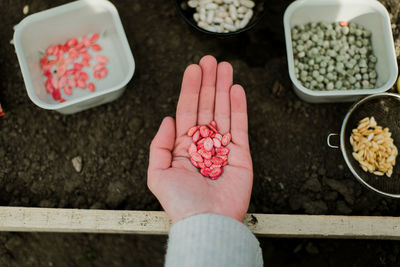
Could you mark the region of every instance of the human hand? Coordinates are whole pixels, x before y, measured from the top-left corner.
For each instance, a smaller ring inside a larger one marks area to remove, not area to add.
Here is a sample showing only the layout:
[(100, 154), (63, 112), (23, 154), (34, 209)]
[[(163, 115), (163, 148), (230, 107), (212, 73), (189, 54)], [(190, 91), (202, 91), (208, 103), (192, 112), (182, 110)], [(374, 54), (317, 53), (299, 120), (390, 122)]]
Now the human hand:
[[(148, 187), (158, 199), (173, 223), (190, 216), (203, 213), (212, 213), (227, 216), (242, 222), (248, 209), (252, 187), (253, 175), (252, 164), (248, 140), (248, 125), (246, 99), (244, 89), (239, 85), (232, 85), (233, 75), (232, 66), (226, 62), (218, 63), (213, 56), (205, 56), (200, 61), (199, 65), (194, 64), (187, 67), (183, 77), (182, 86), (176, 114), (176, 121), (170, 117), (164, 118), (158, 131), (151, 144), (148, 174)], [(223, 134), (230, 132), (232, 136), (232, 141), (229, 145), (228, 165), (224, 167), (222, 175), (216, 181), (203, 177), (197, 168), (192, 165), (188, 151), (192, 138), (187, 136), (188, 129), (196, 125), (205, 125), (213, 120), (217, 122), (219, 132)]]

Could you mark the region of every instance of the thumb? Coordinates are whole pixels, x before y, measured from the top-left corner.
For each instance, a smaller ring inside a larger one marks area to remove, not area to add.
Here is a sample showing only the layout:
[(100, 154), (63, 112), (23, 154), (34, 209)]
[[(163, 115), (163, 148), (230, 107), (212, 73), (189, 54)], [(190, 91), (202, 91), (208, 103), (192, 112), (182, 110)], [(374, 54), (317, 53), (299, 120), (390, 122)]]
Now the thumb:
[[(162, 122), (158, 131), (151, 144), (150, 149), (149, 166), (148, 171), (150, 172), (156, 170), (169, 168), (171, 166), (172, 158), (172, 152), (175, 142), (175, 120), (171, 117), (165, 117)], [(151, 177), (149, 175), (149, 180)]]

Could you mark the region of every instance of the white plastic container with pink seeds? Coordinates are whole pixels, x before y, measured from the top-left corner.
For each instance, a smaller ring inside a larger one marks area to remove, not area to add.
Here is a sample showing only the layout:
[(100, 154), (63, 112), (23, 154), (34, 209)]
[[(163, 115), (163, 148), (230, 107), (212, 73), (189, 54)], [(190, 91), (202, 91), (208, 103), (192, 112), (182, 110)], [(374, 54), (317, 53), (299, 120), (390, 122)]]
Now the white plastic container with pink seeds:
[[(14, 44), (28, 95), (33, 102), (39, 107), (50, 110), (55, 110), (64, 114), (71, 114), (115, 100), (123, 93), (127, 84), (133, 76), (135, 68), (135, 63), (117, 10), (113, 4), (105, 0), (80, 0), (28, 16), (16, 26), (14, 36)], [(40, 64), (40, 60), (43, 56), (43, 52), (51, 45), (63, 43), (74, 37), (89, 36), (95, 33), (100, 33), (98, 43), (102, 48), (101, 54), (109, 58), (107, 77), (95, 82), (96, 88), (95, 93), (87, 90), (74, 89), (71, 96), (63, 96), (66, 102), (55, 101), (51, 94), (47, 93), (43, 74)]]

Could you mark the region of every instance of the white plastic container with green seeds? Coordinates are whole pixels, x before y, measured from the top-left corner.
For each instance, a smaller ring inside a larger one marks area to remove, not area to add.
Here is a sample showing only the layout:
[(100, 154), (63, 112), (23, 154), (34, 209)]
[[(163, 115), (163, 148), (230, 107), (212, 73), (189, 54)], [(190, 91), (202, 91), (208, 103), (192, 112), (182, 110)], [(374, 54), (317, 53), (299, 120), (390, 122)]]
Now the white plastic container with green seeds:
[[(105, 0), (80, 0), (28, 16), (16, 26), (14, 36), (14, 44), (28, 95), (33, 102), (38, 106), (45, 109), (54, 110), (64, 114), (71, 114), (115, 100), (123, 93), (127, 84), (134, 74), (135, 64), (118, 12), (114, 5)], [(86, 35), (90, 35), (97, 32), (101, 34), (98, 43), (103, 47), (101, 53), (109, 58), (107, 66), (109, 72), (107, 77), (96, 82), (96, 91), (91, 93), (87, 90), (73, 89), (73, 96), (65, 97), (66, 101), (62, 103), (53, 100), (52, 96), (46, 92), (43, 76), (40, 66), (40, 58), (44, 55), (39, 52), (44, 51), (48, 46), (65, 42), (71, 38)]]
[[(284, 16), (284, 23), (286, 44), (289, 73), (295, 93), (303, 100), (311, 103), (334, 102), (348, 102), (357, 100), (362, 96), (385, 92), (391, 88), (396, 81), (398, 73), (398, 69), (389, 15), (385, 7), (376, 0), (297, 0), (290, 5), (286, 10)], [(339, 21), (353, 22), (361, 25), (372, 32), (371, 40), (374, 55), (378, 58), (376, 69), (378, 76), (376, 88), (370, 89), (361, 89), (341, 90), (323, 91), (311, 90), (303, 86), (300, 81), (296, 78), (295, 72), (291, 33), (291, 28), (296, 25), (300, 25), (312, 22), (341, 22)]]

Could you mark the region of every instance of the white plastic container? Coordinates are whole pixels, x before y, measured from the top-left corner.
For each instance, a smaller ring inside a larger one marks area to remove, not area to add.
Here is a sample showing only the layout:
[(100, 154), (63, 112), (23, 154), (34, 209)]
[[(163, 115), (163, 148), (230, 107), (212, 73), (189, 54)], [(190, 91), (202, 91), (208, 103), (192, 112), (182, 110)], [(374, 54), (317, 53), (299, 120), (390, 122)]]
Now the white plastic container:
[[(16, 27), (14, 35), (14, 44), (29, 98), (38, 106), (45, 109), (56, 110), (64, 114), (70, 114), (112, 101), (119, 97), (124, 91), (127, 84), (134, 74), (135, 64), (118, 12), (114, 5), (105, 0), (80, 0), (31, 15), (22, 20)], [(90, 92), (87, 90), (73, 89), (73, 96), (62, 96), (67, 100), (62, 103), (53, 100), (52, 96), (46, 92), (43, 75), (40, 66), (40, 59), (48, 46), (65, 42), (73, 37), (80, 37), (84, 35), (90, 35), (96, 32), (100, 33), (99, 43), (103, 49), (100, 54), (107, 56), (109, 60), (107, 67), (109, 72), (107, 77), (96, 82), (96, 92)]]
[[(376, 0), (297, 0), (290, 5), (286, 10), (284, 16), (284, 23), (289, 73), (295, 91), (298, 96), (305, 101), (314, 103), (329, 102), (343, 102), (354, 101), (363, 96), (384, 92), (390, 89), (396, 81), (398, 73), (398, 69), (389, 15), (385, 7)], [(296, 77), (294, 69), (294, 59), (292, 47), (291, 28), (296, 25), (305, 24), (311, 22), (322, 22), (335, 22), (344, 21), (353, 22), (361, 25), (372, 32), (372, 41), (373, 53), (378, 58), (376, 69), (378, 75), (377, 84), (377, 88), (371, 89), (364, 89), (341, 91), (315, 91), (305, 88)]]

